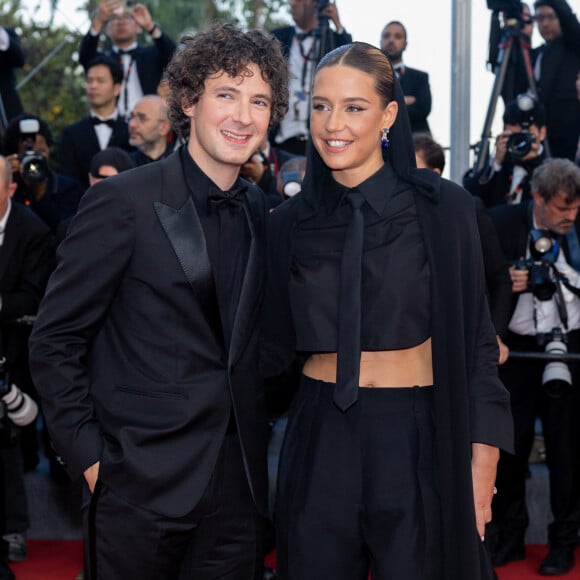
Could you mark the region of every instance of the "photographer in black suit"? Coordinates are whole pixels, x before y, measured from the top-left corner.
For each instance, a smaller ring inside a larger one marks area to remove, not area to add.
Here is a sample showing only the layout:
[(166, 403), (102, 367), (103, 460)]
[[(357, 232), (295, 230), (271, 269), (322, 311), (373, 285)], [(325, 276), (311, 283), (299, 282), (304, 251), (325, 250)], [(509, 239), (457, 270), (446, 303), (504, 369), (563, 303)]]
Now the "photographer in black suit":
[[(105, 52), (121, 62), (124, 74), (118, 108), (120, 114), (127, 119), (136, 102), (144, 95), (156, 93), (164, 71), (176, 47), (174, 42), (153, 19), (148, 9), (144, 4), (115, 0), (102, 0), (92, 18), (90, 30), (82, 39), (79, 50), (79, 62), (86, 69), (88, 65), (98, 53), (100, 35), (103, 31), (110, 41), (113, 49)], [(153, 42), (150, 46), (138, 43), (138, 35), (144, 30)]]
[[(540, 567), (540, 574), (551, 575), (564, 574), (573, 567), (580, 523), (580, 496), (579, 475), (580, 442), (578, 438), (580, 369), (576, 363), (554, 365), (538, 358), (524, 359), (511, 357), (499, 370), (500, 377), (510, 393), (515, 430), (515, 455), (501, 453), (496, 482), (498, 492), (492, 504), (493, 519), (486, 532), (486, 542), (490, 548), (493, 563), (497, 566), (525, 558), (524, 538), (529, 519), (526, 503), (526, 482), (529, 457), (534, 439), (536, 417), (541, 418), (550, 482), (550, 505), (554, 519), (548, 528), (550, 551)], [(552, 158), (545, 161), (535, 170), (532, 179), (532, 200), (524, 203), (492, 208), (489, 212), (497, 231), (505, 258), (509, 261), (512, 284), (512, 307), (505, 342), (512, 351), (543, 353), (561, 349), (580, 353), (580, 246), (578, 240), (580, 229), (580, 168), (569, 160)]]
[(407, 30), (400, 21), (391, 21), (384, 26), (381, 36), (380, 48), (390, 59), (403, 91), (411, 125), (412, 132), (430, 133), (427, 118), (431, 111), (432, 100), (428, 76), (426, 72), (406, 66), (403, 62), (403, 53), (407, 46)]

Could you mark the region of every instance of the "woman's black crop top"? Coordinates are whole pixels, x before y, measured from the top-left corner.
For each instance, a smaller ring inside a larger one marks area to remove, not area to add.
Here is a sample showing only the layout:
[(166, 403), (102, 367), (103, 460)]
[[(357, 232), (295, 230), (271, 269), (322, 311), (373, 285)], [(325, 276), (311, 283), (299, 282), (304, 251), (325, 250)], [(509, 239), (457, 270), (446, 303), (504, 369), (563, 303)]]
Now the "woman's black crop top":
[[(362, 208), (365, 224), (362, 266), (361, 311), (361, 350), (388, 350), (412, 347), (424, 342), (429, 336), (430, 313), (429, 268), (417, 214), (412, 186), (398, 179), (388, 164), (356, 188), (366, 199)], [(325, 192), (325, 199), (334, 201), (319, 210), (314, 217), (297, 223), (294, 230), (293, 249), (290, 271), (289, 295), (296, 335), (296, 350), (306, 352), (337, 352), (341, 258), (347, 226), (353, 211), (345, 197), (348, 190), (334, 181), (331, 187), (334, 191)]]

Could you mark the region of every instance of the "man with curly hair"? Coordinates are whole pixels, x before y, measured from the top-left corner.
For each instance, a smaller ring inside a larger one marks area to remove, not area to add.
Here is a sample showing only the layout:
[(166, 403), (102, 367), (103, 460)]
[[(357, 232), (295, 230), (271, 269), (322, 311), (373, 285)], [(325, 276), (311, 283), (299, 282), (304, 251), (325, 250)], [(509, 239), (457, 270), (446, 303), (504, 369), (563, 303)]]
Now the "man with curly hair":
[(185, 144), (169, 157), (99, 182), (86, 193), (59, 252), (59, 262), (42, 304), (31, 338), (31, 368), (43, 405), (50, 434), (70, 476), (85, 478), (84, 528), (89, 580), (141, 579), (249, 580), (262, 577), (262, 531), (267, 508), (267, 427), (261, 382), (257, 370), (257, 324), (264, 281), (264, 227), (267, 213), (264, 193), (238, 176), (240, 168), (287, 109), (287, 68), (277, 40), (260, 30), (244, 32), (227, 23), (185, 38), (168, 67), (170, 117)]

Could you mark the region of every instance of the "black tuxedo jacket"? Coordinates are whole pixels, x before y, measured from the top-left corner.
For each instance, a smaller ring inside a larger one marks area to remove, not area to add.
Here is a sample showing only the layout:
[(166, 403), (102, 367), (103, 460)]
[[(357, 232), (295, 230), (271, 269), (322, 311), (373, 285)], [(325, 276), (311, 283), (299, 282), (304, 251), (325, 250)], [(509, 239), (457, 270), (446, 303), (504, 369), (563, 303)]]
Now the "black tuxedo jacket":
[(2, 306), (0, 310), (0, 324), (2, 344), (9, 369), (27, 362), (27, 339), (29, 327), (13, 324), (16, 320), (26, 316), (35, 316), (44, 293), (48, 279), (54, 268), (55, 258), (54, 240), (49, 229), (31, 210), (17, 203), (12, 203), (10, 214), (7, 220), (3, 243), (0, 247), (0, 295), (2, 299)]
[(405, 96), (414, 96), (416, 99), (415, 103), (407, 106), (412, 132), (425, 132), (430, 133), (430, 129), (427, 120), (427, 118), (431, 111), (432, 100), (428, 77), (428, 73), (408, 67), (405, 64), (404, 73), (399, 76), (399, 80)]
[[(339, 34), (331, 29), (330, 27), (325, 28), (326, 35), (321, 39), (322, 43), (322, 56), (337, 47), (352, 42), (352, 36), (345, 30)], [(272, 30), (271, 33), (279, 40), (282, 45), (284, 54), (288, 58), (291, 47), (296, 31), (295, 26), (287, 26)]]
[(203, 230), (185, 181), (179, 151), (166, 159), (124, 172), (94, 185), (86, 194), (60, 248), (57, 268), (52, 277), (31, 336), (31, 369), (42, 403), (51, 437), (71, 476), (80, 476), (87, 467), (100, 460), (100, 479), (125, 500), (162, 514), (179, 517), (193, 510), (209, 481), (231, 414), (238, 428), (249, 485), (257, 507), (267, 514), (267, 428), (263, 388), (257, 369), (257, 325), (265, 274), (265, 203), (263, 193), (253, 185), (247, 190), (245, 211), (251, 235), (248, 261), (230, 344), (225, 344), (217, 309), (214, 282)]
[(580, 107), (575, 82), (580, 66), (580, 23), (565, 0), (551, 0), (551, 4), (559, 18), (562, 36), (531, 51), (534, 66), (541, 54), (541, 72), (537, 87), (539, 97), (546, 109), (546, 119), (547, 135), (551, 157), (563, 157), (575, 160), (580, 132)]
[[(147, 46), (139, 45), (135, 52), (135, 62), (143, 94), (156, 94), (158, 85), (163, 75), (163, 73), (175, 50), (176, 46), (172, 39), (162, 31), (161, 37), (153, 40), (153, 44)], [(100, 35), (94, 36), (89, 31), (82, 39), (79, 50), (79, 62), (86, 69), (91, 61), (99, 52), (98, 48)], [(116, 59), (116, 53), (109, 49), (106, 54)]]
[(9, 37), (9, 48), (5, 51), (0, 51), (0, 92), (6, 115), (8, 121), (22, 113), (23, 109), (19, 95), (16, 88), (16, 80), (15, 69), (20, 68), (24, 66), (25, 60), (19, 37), (13, 29), (6, 27), (5, 29)]
[[(89, 181), (88, 176), (92, 157), (101, 150), (94, 126), (91, 124), (90, 117), (86, 116), (77, 122), (68, 126), (63, 129), (59, 145), (59, 163), (60, 173), (74, 178), (83, 185), (85, 189), (89, 187)], [(129, 143), (128, 125), (126, 121), (119, 116), (117, 120), (109, 141), (108, 146), (116, 146), (129, 151), (134, 150)]]

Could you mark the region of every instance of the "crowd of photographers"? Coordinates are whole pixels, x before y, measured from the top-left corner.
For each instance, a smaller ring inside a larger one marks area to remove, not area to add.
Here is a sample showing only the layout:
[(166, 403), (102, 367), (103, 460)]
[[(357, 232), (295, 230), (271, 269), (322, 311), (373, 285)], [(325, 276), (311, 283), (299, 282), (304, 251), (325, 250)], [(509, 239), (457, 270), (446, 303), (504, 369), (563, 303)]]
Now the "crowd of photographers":
[[(548, 530), (550, 550), (540, 567), (540, 574), (559, 575), (572, 569), (580, 528), (580, 366), (574, 355), (580, 356), (580, 156), (580, 23), (565, 0), (537, 0), (532, 7), (515, 0), (487, 3), (506, 23), (516, 21), (523, 48), (530, 47), (531, 87), (522, 69), (527, 59), (514, 59), (504, 97), (503, 129), (482, 169), (467, 169), (462, 185), (480, 201), (482, 249), (497, 248), (497, 252), (487, 253), (486, 266), (501, 281), (489, 291), (498, 306), (492, 309), (502, 355), (500, 374), (511, 395), (516, 436), (515, 455), (501, 454), (492, 521), (485, 536), (494, 566), (525, 558), (525, 534), (529, 522), (525, 489), (529, 458), (540, 418), (550, 479), (550, 502), (553, 518)], [(56, 244), (61, 240), (86, 188), (96, 180), (170, 155), (181, 144), (172, 131), (163, 97), (163, 71), (176, 46), (141, 3), (120, 9), (118, 0), (101, 0), (79, 50), (86, 78), (87, 115), (65, 129), (56, 144), (47, 122), (33, 113), (24, 113), (14, 86), (14, 70), (25, 62), (16, 32), (0, 27), (0, 114), (3, 118), (0, 165), (0, 507), (2, 560), (18, 561), (26, 558), (26, 533), (29, 523), (23, 472), (36, 468), (39, 459), (36, 398), (27, 363), (27, 341), (40, 300), (55, 263)], [(284, 44), (293, 80), (290, 113), (242, 169), (244, 176), (262, 186), (272, 208), (299, 191), (308, 132), (309, 85), (317, 49), (315, 33), (321, 16), (335, 28), (322, 33), (324, 52), (353, 39), (341, 24), (336, 3), (320, 5), (316, 0), (289, 0), (295, 24), (273, 32)], [(399, 21), (386, 24), (379, 45), (392, 60), (409, 106), (422, 111), (415, 121), (419, 132), (427, 131), (431, 100), (427, 74), (403, 64), (408, 32)], [(424, 134), (416, 142), (418, 164), (443, 172), (444, 152), (430, 134)], [(530, 36), (535, 22), (545, 43), (532, 49)], [(57, 459), (46, 446), (53, 476), (63, 477)], [(107, 34), (106, 49), (100, 50), (101, 33)], [(286, 403), (274, 413), (283, 417)], [(433, 157), (431, 164), (418, 155)], [(0, 577), (11, 578), (7, 568)]]

